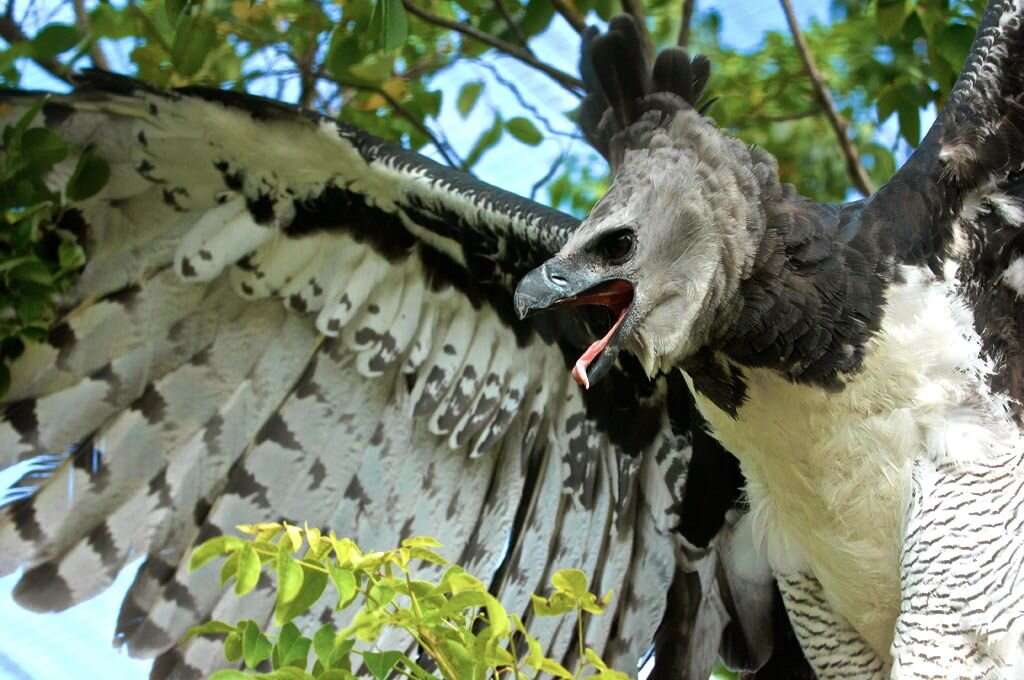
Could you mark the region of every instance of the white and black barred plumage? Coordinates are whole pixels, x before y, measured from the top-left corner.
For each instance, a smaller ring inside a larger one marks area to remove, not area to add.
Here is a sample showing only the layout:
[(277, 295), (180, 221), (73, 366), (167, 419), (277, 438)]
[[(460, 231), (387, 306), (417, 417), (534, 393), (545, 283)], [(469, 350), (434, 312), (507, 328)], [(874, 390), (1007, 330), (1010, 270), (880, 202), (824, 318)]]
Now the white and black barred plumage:
[(681, 373), (712, 435), (740, 460), (749, 512), (739, 520), (734, 535), (749, 537), (750, 551), (767, 558), (806, 658), (820, 678), (1024, 678), (1024, 434), (1021, 430), (1024, 262), (1024, 1), (993, 0), (986, 11), (966, 65), (945, 109), (905, 166), (871, 198), (843, 205), (819, 205), (781, 184), (773, 158), (721, 133), (698, 109), (707, 64), (673, 49), (660, 54), (650, 74), (636, 27), (626, 18), (613, 20), (606, 35), (593, 39), (588, 79), (594, 91), (583, 108), (588, 135), (612, 163), (616, 177), (608, 193), (555, 256), (523, 278), (515, 295), (522, 316), (557, 306), (604, 304), (618, 320), (578, 361), (574, 374), (585, 387), (602, 378), (620, 348), (635, 354), (649, 375)]
[[(702, 472), (689, 498), (684, 487), (692, 453), (734, 471), (711, 439), (692, 445), (691, 404), (680, 381), (648, 381), (626, 357), (602, 389), (583, 394), (566, 373), (566, 351), (580, 335), (578, 322), (515, 319), (511, 291), (522, 274), (556, 252), (577, 221), (433, 163), (348, 126), (266, 100), (213, 90), (160, 91), (126, 78), (91, 72), (71, 95), (51, 97), (36, 124), (50, 126), (77, 148), (89, 147), (111, 165), (111, 180), (99, 195), (68, 210), (59, 226), (79, 239), (89, 259), (46, 343), (30, 347), (16, 362), (0, 428), (0, 465), (54, 453), (62, 461), (32, 494), (7, 506), (0, 517), (0, 573), (25, 569), (14, 593), (19, 604), (40, 611), (62, 610), (105, 589), (127, 562), (145, 557), (117, 620), (116, 637), (133, 655), (157, 657), (153, 677), (198, 677), (225, 663), (217, 641), (198, 639), (175, 645), (188, 628), (208, 618), (267, 620), (273, 601), (266, 582), (255, 596), (237, 598), (218, 587), (216, 569), (187, 572), (188, 552), (197, 542), (247, 522), (283, 519), (330, 528), (368, 547), (387, 548), (408, 535), (435, 535), (453, 560), (484, 576), (509, 609), (529, 617), (529, 597), (559, 568), (582, 567), (599, 590), (615, 590), (614, 612), (587, 620), (587, 643), (620, 668), (634, 669), (659, 630), (696, 629), (687, 641), (663, 634), (662, 665), (685, 664), (689, 677), (706, 678), (724, 640), (734, 663), (757, 668), (772, 651), (772, 584), (767, 570), (730, 584), (729, 568), (719, 567), (714, 535), (729, 536), (737, 475)], [(572, 623), (537, 617), (528, 623), (554, 656), (570, 663), (577, 653)], [(14, 120), (38, 95), (4, 92), (5, 114)], [(57, 167), (49, 181), (60, 187), (73, 166), (73, 158)], [(310, 629), (331, 613), (329, 607), (299, 622)], [(670, 586), (691, 593), (684, 602), (668, 602)], [(732, 604), (751, 594), (743, 612)]]

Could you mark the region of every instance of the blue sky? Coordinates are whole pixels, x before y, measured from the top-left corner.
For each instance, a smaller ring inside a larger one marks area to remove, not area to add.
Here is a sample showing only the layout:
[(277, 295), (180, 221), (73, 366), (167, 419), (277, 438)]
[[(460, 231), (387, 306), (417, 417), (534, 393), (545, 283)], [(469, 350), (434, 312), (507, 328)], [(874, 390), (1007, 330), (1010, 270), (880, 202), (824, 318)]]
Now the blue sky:
[[(13, 603), (10, 593), (18, 578), (17, 574), (0, 579), (0, 678), (43, 680), (68, 677), (84, 680), (95, 678), (132, 680), (148, 676), (149, 662), (131, 659), (111, 647), (118, 607), (139, 563), (124, 571), (114, 585), (101, 595), (60, 614), (40, 615), (25, 611)], [(519, 84), (531, 104), (547, 113), (556, 126), (568, 133), (573, 131), (559, 114), (574, 107), (577, 102), (556, 84), (510, 58), (498, 57), (490, 59), (494, 71), (470, 62), (449, 68), (441, 85), (445, 92), (443, 111), (437, 124), (448, 132), (454, 146), (463, 156), (483, 129), (491, 124), (491, 109), (507, 111), (520, 108), (506, 89), (496, 82), (493, 71)], [(475, 170), (480, 178), (528, 196), (533, 185), (546, 173), (553, 160), (571, 144), (582, 145), (562, 137), (548, 140), (539, 148), (527, 147), (507, 137), (500, 145), (485, 155)], [(699, 0), (700, 9), (718, 8), (723, 18), (723, 41), (736, 47), (749, 48), (759, 44), (766, 30), (785, 29), (785, 21), (778, 3), (767, 0)], [(532, 43), (538, 57), (568, 72), (576, 72), (577, 35), (560, 20), (550, 31)], [(461, 82), (477, 79), (487, 82), (482, 105), (466, 121), (455, 111), (454, 102)], [(797, 0), (793, 2), (803, 25), (813, 16), (827, 18), (828, 0)], [(42, 17), (51, 12), (67, 22), (68, 5), (51, 0), (36, 2)], [(44, 89), (56, 87), (54, 81), (35, 68), (25, 86)], [(9, 471), (0, 472), (0, 492), (18, 477)]]

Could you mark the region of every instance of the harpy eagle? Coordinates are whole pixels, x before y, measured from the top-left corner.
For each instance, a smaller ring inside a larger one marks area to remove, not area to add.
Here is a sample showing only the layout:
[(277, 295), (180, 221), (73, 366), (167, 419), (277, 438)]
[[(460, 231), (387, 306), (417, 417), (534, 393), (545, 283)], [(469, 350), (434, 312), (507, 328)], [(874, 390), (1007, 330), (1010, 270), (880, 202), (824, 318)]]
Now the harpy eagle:
[(780, 183), (773, 158), (724, 134), (696, 110), (691, 66), (679, 52), (661, 53), (649, 78), (635, 25), (621, 20), (590, 46), (600, 90), (583, 109), (590, 135), (614, 167), (614, 184), (558, 253), (519, 282), (514, 301), (520, 316), (555, 307), (602, 305), (610, 311), (614, 324), (581, 354), (572, 371), (580, 385), (592, 386), (608, 372), (621, 348), (635, 355), (649, 376), (681, 371), (709, 430), (740, 461), (749, 509), (737, 528), (769, 562), (802, 648), (819, 678), (1024, 678), (1024, 381), (1024, 97), (1024, 1), (991, 1), (950, 100), (919, 147), (892, 180), (866, 200), (839, 205), (816, 204)]
[[(1021, 2), (993, 2), (949, 104), (907, 166), (869, 201), (842, 206), (814, 205), (779, 184), (771, 158), (726, 137), (695, 111), (707, 65), (671, 50), (649, 72), (627, 20), (591, 44), (593, 95), (583, 113), (588, 134), (617, 170), (614, 188), (583, 225), (335, 123), (262, 100), (209, 90), (158, 91), (133, 81), (93, 74), (75, 94), (48, 103), (44, 122), (109, 160), (113, 178), (103, 193), (69, 212), (61, 226), (86, 244), (90, 260), (48, 341), (17, 361), (0, 435), (4, 462), (62, 450), (66, 456), (37, 494), (10, 507), (0, 525), (0, 566), (25, 569), (16, 597), (36, 609), (60, 609), (100, 591), (137, 554), (146, 558), (118, 619), (119, 636), (135, 654), (161, 654), (154, 675), (190, 677), (221, 662), (216, 643), (198, 640), (173, 648), (181, 632), (210, 614), (227, 619), (267, 616), (269, 601), (222, 595), (212, 574), (188, 574), (181, 561), (194, 541), (261, 517), (307, 520), (379, 545), (415, 533), (437, 534), (469, 568), (494, 574), (493, 589), (514, 610), (553, 568), (583, 565), (598, 584), (620, 592), (613, 616), (588, 620), (588, 643), (625, 668), (640, 656), (660, 623), (658, 658), (663, 677), (702, 677), (719, 651), (749, 669), (776, 662), (775, 677), (797, 677), (772, 605), (771, 572), (776, 575), (798, 638), (819, 677), (951, 677), (1015, 677), (1020, 631), (1018, 480), (1017, 294), (1024, 284), (1015, 229), (1021, 224)], [(574, 302), (608, 306), (611, 328), (579, 355), (580, 322), (574, 314), (517, 321), (516, 314)], [(751, 512), (737, 521), (734, 470), (691, 408), (690, 391), (714, 435), (741, 457)], [(537, 618), (533, 623), (556, 655), (574, 656), (571, 627)], [(4, 94), (16, 110), (24, 97)]]
[[(730, 664), (796, 678), (807, 672), (764, 565), (736, 564), (731, 546), (740, 479), (737, 464), (699, 427), (681, 373), (649, 380), (628, 355), (591, 391), (580, 391), (568, 372), (589, 332), (575, 318), (517, 320), (512, 292), (523, 275), (558, 252), (579, 221), (444, 167), (341, 123), (268, 100), (206, 88), (161, 91), (128, 78), (93, 72), (82, 76), (73, 94), (50, 97), (37, 121), (107, 161), (112, 176), (100, 194), (67, 210), (58, 227), (81, 242), (89, 258), (46, 342), (32, 346), (14, 363), (0, 427), (0, 464), (42, 461), (22, 484), (39, 488), (0, 513), (0, 574), (24, 569), (13, 596), (38, 612), (64, 609), (105, 589), (126, 565), (143, 560), (118, 616), (115, 641), (136, 656), (156, 656), (153, 678), (198, 678), (225, 664), (220, 641), (198, 638), (175, 644), (191, 626), (209, 618), (268, 620), (273, 598), (265, 584), (243, 599), (219, 588), (216, 569), (188, 572), (188, 552), (198, 542), (249, 522), (284, 519), (332, 529), (368, 548), (387, 549), (409, 535), (437, 536), (447, 557), (491, 581), (492, 590), (570, 668), (577, 655), (575, 621), (530, 617), (529, 594), (544, 589), (555, 569), (582, 567), (595, 590), (615, 592), (611, 613), (586, 620), (586, 642), (615, 667), (632, 672), (658, 638), (656, 677), (706, 678), (720, 652)], [(41, 95), (0, 91), (4, 120), (14, 120)], [(63, 186), (76, 161), (72, 158), (53, 169), (52, 186)], [(332, 609), (327, 602), (299, 625), (314, 630)], [(409, 641), (384, 638), (383, 650)]]

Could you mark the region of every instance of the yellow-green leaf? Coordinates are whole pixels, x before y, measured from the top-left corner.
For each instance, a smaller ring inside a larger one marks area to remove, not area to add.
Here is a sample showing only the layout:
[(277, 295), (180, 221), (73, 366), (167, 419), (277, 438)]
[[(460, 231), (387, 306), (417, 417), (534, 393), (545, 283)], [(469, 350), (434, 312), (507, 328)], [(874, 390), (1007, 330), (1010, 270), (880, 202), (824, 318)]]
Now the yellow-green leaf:
[(277, 565), (278, 588), (277, 597), (277, 607), (292, 602), (300, 591), (303, 581), (303, 568), (290, 554), (285, 546), (281, 545), (278, 552)]
[(575, 598), (579, 598), (587, 593), (587, 576), (582, 570), (576, 569), (565, 569), (557, 571), (553, 576), (551, 580), (556, 590), (563, 592)]
[(235, 593), (238, 595), (243, 595), (251, 591), (256, 585), (259, 579), (261, 568), (261, 564), (259, 556), (251, 543), (246, 543), (239, 555), (235, 587)]
[(506, 122), (506, 127), (510, 134), (522, 143), (532, 146), (538, 145), (542, 140), (542, 136), (540, 132), (536, 127), (529, 119), (522, 117), (514, 117)]
[(190, 571), (197, 569), (217, 557), (232, 552), (239, 550), (246, 544), (242, 539), (235, 536), (227, 535), (217, 536), (204, 542), (193, 551), (190, 560), (189, 567)]

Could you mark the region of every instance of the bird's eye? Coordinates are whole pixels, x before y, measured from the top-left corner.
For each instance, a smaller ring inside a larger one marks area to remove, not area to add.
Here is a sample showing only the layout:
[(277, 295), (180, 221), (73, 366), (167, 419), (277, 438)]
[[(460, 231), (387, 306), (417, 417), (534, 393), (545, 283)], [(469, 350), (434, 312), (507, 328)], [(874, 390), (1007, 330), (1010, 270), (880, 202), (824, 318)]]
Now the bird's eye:
[(604, 259), (614, 262), (620, 262), (624, 260), (632, 254), (635, 244), (636, 238), (635, 233), (630, 229), (623, 229), (610, 233), (599, 240), (596, 246), (596, 250)]

